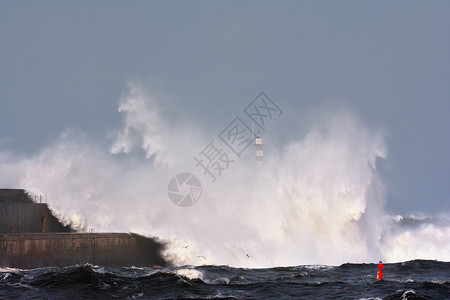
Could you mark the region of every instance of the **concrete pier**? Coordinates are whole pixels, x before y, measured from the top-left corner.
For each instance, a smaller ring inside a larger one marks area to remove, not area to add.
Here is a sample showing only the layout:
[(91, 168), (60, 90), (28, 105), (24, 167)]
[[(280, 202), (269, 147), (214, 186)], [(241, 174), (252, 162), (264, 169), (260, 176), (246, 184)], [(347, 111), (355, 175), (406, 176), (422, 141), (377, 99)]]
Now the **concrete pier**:
[(76, 233), (68, 226), (61, 224), (51, 212), (46, 203), (34, 203), (24, 190), (8, 189), (0, 189), (0, 267), (31, 268), (55, 266), (65, 266), (88, 263), (104, 266), (116, 267), (125, 266), (150, 267), (154, 265), (164, 266), (168, 264), (160, 254), (164, 246), (153, 239), (134, 234), (122, 233)]
[(135, 234), (117, 233), (31, 233), (27, 234), (4, 234), (0, 235), (0, 266), (6, 267), (27, 268), (32, 268), (52, 266), (67, 266), (77, 264), (91, 263), (96, 265), (116, 267), (125, 266), (135, 266), (140, 267), (166, 264), (159, 254), (162, 245), (150, 239)]

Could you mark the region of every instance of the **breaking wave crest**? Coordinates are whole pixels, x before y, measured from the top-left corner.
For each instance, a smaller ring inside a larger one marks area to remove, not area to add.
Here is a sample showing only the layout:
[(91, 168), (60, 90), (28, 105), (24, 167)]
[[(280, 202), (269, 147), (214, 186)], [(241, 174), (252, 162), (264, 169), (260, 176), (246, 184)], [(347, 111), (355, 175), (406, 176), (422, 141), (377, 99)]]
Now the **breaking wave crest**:
[[(137, 85), (130, 85), (129, 92), (122, 100), (118, 110), (123, 116), (123, 127), (119, 129), (109, 149), (90, 139), (86, 134), (67, 129), (54, 144), (30, 157), (24, 158), (1, 152), (0, 174), (9, 174), (0, 178), (1, 186), (25, 188), (31, 193), (53, 195), (48, 201), (51, 208), (60, 219), (81, 230), (134, 232), (159, 238), (169, 244), (164, 254), (166, 258), (179, 265), (221, 264), (250, 267), (266, 267), (305, 264), (339, 264), (345, 262), (401, 261), (419, 258), (450, 260), (450, 224), (448, 219), (419, 219), (389, 216), (383, 209), (385, 200), (383, 184), (377, 170), (378, 160), (387, 158), (387, 148), (381, 131), (369, 129), (352, 113), (342, 110), (325, 113), (310, 125), (308, 132), (279, 147), (266, 156), (262, 167), (258, 167), (248, 153), (231, 165), (229, 170), (214, 184), (194, 166), (192, 157), (214, 137), (194, 124), (179, 124), (166, 120), (157, 101)], [(172, 176), (185, 171), (193, 172), (202, 180), (203, 190), (202, 197), (196, 205), (188, 208), (176, 207), (167, 198), (167, 184)]]

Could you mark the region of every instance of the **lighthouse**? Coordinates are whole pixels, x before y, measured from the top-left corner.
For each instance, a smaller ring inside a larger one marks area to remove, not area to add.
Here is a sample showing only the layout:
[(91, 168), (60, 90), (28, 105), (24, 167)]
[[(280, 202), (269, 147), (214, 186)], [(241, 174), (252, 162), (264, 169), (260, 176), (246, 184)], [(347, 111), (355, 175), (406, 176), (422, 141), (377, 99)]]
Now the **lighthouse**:
[(258, 130), (256, 135), (254, 144), (256, 149), (256, 160), (258, 164), (262, 164), (263, 156), (263, 144), (261, 132), (262, 131)]

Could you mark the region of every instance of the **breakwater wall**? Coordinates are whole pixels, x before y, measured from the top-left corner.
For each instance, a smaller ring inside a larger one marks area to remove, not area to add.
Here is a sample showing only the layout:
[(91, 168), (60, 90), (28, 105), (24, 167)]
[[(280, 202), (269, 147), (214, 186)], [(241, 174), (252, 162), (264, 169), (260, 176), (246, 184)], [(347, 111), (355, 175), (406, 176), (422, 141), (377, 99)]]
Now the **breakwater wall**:
[(64, 226), (52, 213), (46, 203), (35, 203), (32, 198), (22, 189), (0, 189), (0, 267), (11, 267), (28, 269), (33, 268), (55, 266), (59, 267), (87, 263), (104, 266), (115, 267), (127, 266), (148, 267), (155, 265), (166, 266), (167, 262), (161, 256), (164, 245), (151, 238), (144, 237), (136, 234), (120, 233), (82, 233), (74, 232), (70, 226)]
[(136, 234), (118, 233), (29, 233), (25, 234), (0, 234), (0, 266), (6, 267), (25, 268), (32, 268), (54, 266), (65, 266), (88, 263), (98, 265), (115, 267), (128, 266), (133, 266), (140, 267), (158, 265), (164, 266), (166, 263), (160, 255), (163, 246), (154, 240)]
[(26, 194), (24, 190), (18, 189), (0, 189), (0, 234), (21, 233), (34, 233), (57, 232), (72, 232), (70, 226), (65, 226), (59, 222), (57, 218), (51, 212), (46, 203), (34, 203), (30, 197)]

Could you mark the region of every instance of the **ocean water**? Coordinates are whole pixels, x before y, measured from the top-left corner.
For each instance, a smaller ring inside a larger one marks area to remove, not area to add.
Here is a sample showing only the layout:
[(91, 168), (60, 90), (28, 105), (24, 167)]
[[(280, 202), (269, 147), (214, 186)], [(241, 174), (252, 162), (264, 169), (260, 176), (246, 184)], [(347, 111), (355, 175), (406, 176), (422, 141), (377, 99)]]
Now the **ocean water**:
[(384, 264), (382, 281), (376, 280), (377, 264), (356, 264), (348, 263), (338, 266), (314, 265), (252, 269), (248, 268), (236, 268), (225, 266), (190, 266), (159, 268), (111, 268), (89, 265), (78, 265), (62, 268), (51, 267), (28, 270), (22, 270), (7, 268), (0, 268), (0, 299), (110, 299), (114, 298), (125, 299), (288, 299), (450, 299), (450, 262), (426, 260), (415, 260), (401, 263)]

